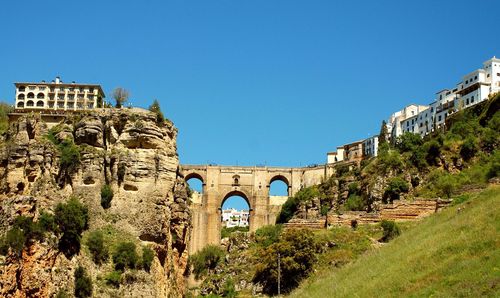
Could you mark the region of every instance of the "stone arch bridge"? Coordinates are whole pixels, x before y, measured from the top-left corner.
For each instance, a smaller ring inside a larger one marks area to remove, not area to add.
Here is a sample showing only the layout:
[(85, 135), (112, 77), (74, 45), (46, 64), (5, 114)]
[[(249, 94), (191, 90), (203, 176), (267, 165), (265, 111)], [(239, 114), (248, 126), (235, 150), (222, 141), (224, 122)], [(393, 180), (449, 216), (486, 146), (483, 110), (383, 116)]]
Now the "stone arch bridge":
[[(292, 196), (302, 188), (320, 183), (324, 177), (328, 177), (334, 173), (333, 164), (297, 168), (277, 167), (258, 167), (206, 165), (182, 165), (181, 168), (186, 181), (195, 178), (202, 181), (202, 193), (192, 193), (193, 229), (189, 250), (192, 254), (208, 244), (219, 244), (222, 226), (221, 217), (221, 208), (226, 199), (234, 195), (239, 195), (246, 200), (250, 208), (249, 223), (250, 231), (254, 231), (265, 225), (274, 224), (282, 205), (288, 197)], [(270, 184), (277, 180), (284, 182), (288, 187), (288, 196), (269, 196)]]

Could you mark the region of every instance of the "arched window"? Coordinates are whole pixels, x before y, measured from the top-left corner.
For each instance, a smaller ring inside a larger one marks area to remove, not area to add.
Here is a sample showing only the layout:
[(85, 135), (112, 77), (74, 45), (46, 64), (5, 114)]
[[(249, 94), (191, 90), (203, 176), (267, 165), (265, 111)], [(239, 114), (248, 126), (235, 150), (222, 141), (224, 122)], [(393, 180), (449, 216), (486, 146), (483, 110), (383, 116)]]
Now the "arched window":
[(280, 196), (287, 197), (289, 194), (289, 186), (288, 182), (286, 178), (281, 176), (276, 176), (271, 179), (269, 187), (269, 195), (272, 196)]
[(35, 97), (34, 93), (31, 92), (27, 94), (27, 98), (32, 99), (36, 98)]
[(38, 93), (37, 95), (37, 99), (43, 99), (44, 97), (44, 93)]
[(24, 108), (24, 102), (19, 102), (17, 105), (18, 108)]
[(33, 107), (34, 106), (34, 102), (30, 100), (28, 101), (27, 102), (26, 106), (29, 107)]
[(37, 107), (43, 107), (44, 106), (44, 102), (42, 101), (38, 101), (36, 104)]
[(23, 94), (19, 94), (18, 97), (19, 100), (24, 100), (25, 99), (25, 95)]

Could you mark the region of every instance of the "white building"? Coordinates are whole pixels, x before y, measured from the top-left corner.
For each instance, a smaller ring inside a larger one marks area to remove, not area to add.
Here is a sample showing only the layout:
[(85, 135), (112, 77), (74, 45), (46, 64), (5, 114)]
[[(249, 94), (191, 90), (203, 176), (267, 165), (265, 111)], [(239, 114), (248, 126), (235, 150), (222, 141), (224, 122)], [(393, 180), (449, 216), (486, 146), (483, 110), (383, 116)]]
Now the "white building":
[(102, 101), (105, 95), (100, 85), (92, 84), (63, 83), (58, 76), (56, 79), (49, 83), (43, 81), (38, 83), (32, 82), (18, 82), (14, 83), (16, 87), (16, 93), (15, 108), (19, 110), (83, 110), (96, 108)]
[(500, 59), (495, 57), (483, 63), (483, 68), (474, 71), (464, 76), (455, 89), (444, 89), (436, 93), (436, 98), (430, 105), (417, 105), (413, 104), (406, 106), (403, 110), (393, 113), (389, 118), (387, 126), (392, 138), (396, 138), (406, 132), (417, 133), (423, 136), (437, 129), (442, 128), (445, 124), (446, 118), (451, 114), (462, 109), (467, 108), (488, 99), (492, 95), (500, 91)]
[(233, 208), (229, 209), (222, 210), (222, 221), (225, 225), (225, 226), (229, 228), (232, 227), (245, 227), (249, 225), (249, 211), (247, 210), (237, 210)]
[(417, 122), (419, 113), (429, 109), (429, 106), (423, 105), (410, 104), (401, 110), (391, 115), (387, 123), (387, 128), (390, 133), (392, 139), (394, 139), (401, 135), (405, 132), (418, 132), (419, 124)]
[(364, 155), (366, 157), (370, 157), (377, 156), (378, 154), (378, 136), (373, 136), (369, 138), (368, 138), (363, 141), (363, 145)]

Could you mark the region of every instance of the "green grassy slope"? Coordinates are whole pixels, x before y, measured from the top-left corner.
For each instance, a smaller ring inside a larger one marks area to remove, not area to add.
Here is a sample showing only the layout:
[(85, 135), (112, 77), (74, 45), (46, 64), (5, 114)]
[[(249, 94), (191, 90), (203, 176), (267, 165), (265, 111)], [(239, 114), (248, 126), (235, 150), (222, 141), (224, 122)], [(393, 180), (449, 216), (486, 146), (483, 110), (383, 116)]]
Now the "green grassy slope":
[(500, 186), (492, 186), (478, 194), (471, 195), (469, 200), (445, 210), (428, 218), (406, 231), (398, 238), (381, 248), (371, 251), (354, 262), (338, 269), (332, 269), (327, 275), (319, 274), (310, 278), (301, 287), (291, 294), (291, 297), (450, 297), (500, 297)]

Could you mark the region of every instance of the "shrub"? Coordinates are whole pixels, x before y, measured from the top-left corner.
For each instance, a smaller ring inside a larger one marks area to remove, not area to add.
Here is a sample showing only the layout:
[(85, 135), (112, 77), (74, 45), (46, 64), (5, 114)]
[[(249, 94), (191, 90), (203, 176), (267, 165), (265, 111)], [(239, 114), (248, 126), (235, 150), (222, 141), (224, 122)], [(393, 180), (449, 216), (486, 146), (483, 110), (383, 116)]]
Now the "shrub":
[(25, 235), (23, 231), (17, 227), (12, 227), (7, 233), (3, 241), (2, 247), (1, 250), (2, 254), (6, 255), (8, 252), (8, 248), (9, 248), (18, 256), (20, 256), (22, 252), (26, 239)]
[(92, 281), (90, 277), (88, 275), (84, 267), (79, 266), (75, 271), (74, 275), (75, 279), (75, 292), (74, 290), (75, 297), (80, 298), (92, 297)]
[(233, 227), (228, 227), (230, 228), (223, 226), (221, 232), (221, 239), (229, 237), (232, 233), (237, 232), (247, 232), (249, 231), (249, 227), (248, 226), (244, 227), (237, 226)]
[(111, 272), (105, 276), (105, 280), (106, 284), (114, 287), (117, 288), (120, 286), (122, 272), (120, 271), (113, 271)]
[(228, 279), (227, 279), (223, 286), (222, 292), (222, 296), (224, 297), (233, 298), (237, 297), (237, 292), (236, 292), (234, 283), (232, 279), (230, 278)]
[(383, 242), (387, 242), (390, 240), (400, 235), (400, 230), (399, 226), (393, 221), (383, 220), (382, 219), (381, 226), (383, 230), (383, 237), (379, 240)]
[(267, 247), (272, 244), (277, 242), (278, 241), (283, 229), (281, 224), (276, 224), (278, 225), (267, 225), (260, 228), (255, 232), (255, 242), (264, 247)]
[(388, 185), (385, 190), (384, 194), (384, 198), (385, 200), (389, 199), (392, 203), (393, 200), (397, 200), (400, 198), (400, 194), (408, 192), (409, 188), (409, 184), (403, 179), (399, 177), (395, 177), (395, 178), (390, 179)]
[(113, 259), (114, 265), (116, 270), (120, 270), (122, 271), (128, 268), (134, 269), (138, 261), (138, 256), (136, 252), (136, 245), (132, 242), (122, 242), (118, 244), (118, 245), (113, 255)]
[(489, 179), (500, 176), (500, 152), (498, 151), (496, 151), (494, 155), (492, 155), (490, 164), (486, 174), (486, 177)]
[(94, 231), (90, 233), (86, 243), (92, 256), (94, 262), (99, 265), (106, 261), (107, 260), (109, 256), (109, 252), (107, 247), (104, 243), (104, 238), (102, 232), (98, 231)]
[(110, 208), (111, 206), (111, 202), (114, 196), (113, 191), (110, 185), (108, 184), (104, 184), (101, 189), (101, 206), (105, 209)]
[(342, 164), (335, 167), (336, 172), (336, 176), (339, 177), (343, 176), (349, 172), (349, 166), (345, 164)]
[(346, 201), (345, 206), (346, 210), (357, 211), (363, 211), (366, 207), (365, 201), (364, 200), (361, 196), (353, 194), (351, 195), (350, 195)]
[(163, 124), (163, 123), (165, 120), (164, 116), (161, 110), (158, 100), (155, 99), (153, 103), (149, 106), (149, 110), (155, 113), (156, 115), (156, 120), (157, 124)]
[(62, 141), (59, 145), (59, 150), (61, 155), (60, 160), (60, 167), (68, 172), (73, 172), (76, 168), (80, 162), (80, 150), (78, 146), (74, 144), (73, 140), (67, 139)]
[(149, 272), (150, 268), (151, 268), (152, 262), (154, 258), (154, 253), (152, 249), (146, 246), (144, 246), (142, 252), (142, 265), (143, 269)]
[(215, 245), (207, 245), (200, 251), (191, 256), (190, 262), (193, 266), (193, 273), (195, 274), (195, 278), (198, 279), (206, 274), (210, 274), (210, 272), (216, 268), (216, 267), (224, 257), (225, 253), (219, 246)]
[(124, 180), (126, 172), (126, 163), (124, 162), (119, 162), (117, 172), (118, 182), (119, 186)]
[(55, 218), (58, 225), (59, 229), (63, 234), (59, 242), (59, 249), (68, 257), (72, 256), (80, 250), (81, 233), (87, 228), (88, 218), (88, 209), (75, 198), (71, 198), (67, 203), (61, 203), (56, 206), (55, 213)]
[(446, 196), (447, 198), (451, 197), (454, 191), (458, 186), (458, 183), (456, 179), (453, 175), (449, 174), (444, 174), (437, 178), (435, 185), (438, 194), (442, 196)]
[(468, 161), (469, 160), (474, 156), (477, 150), (476, 142), (475, 142), (474, 138), (470, 137), (468, 137), (461, 146), (460, 150), (460, 154), (464, 160)]

